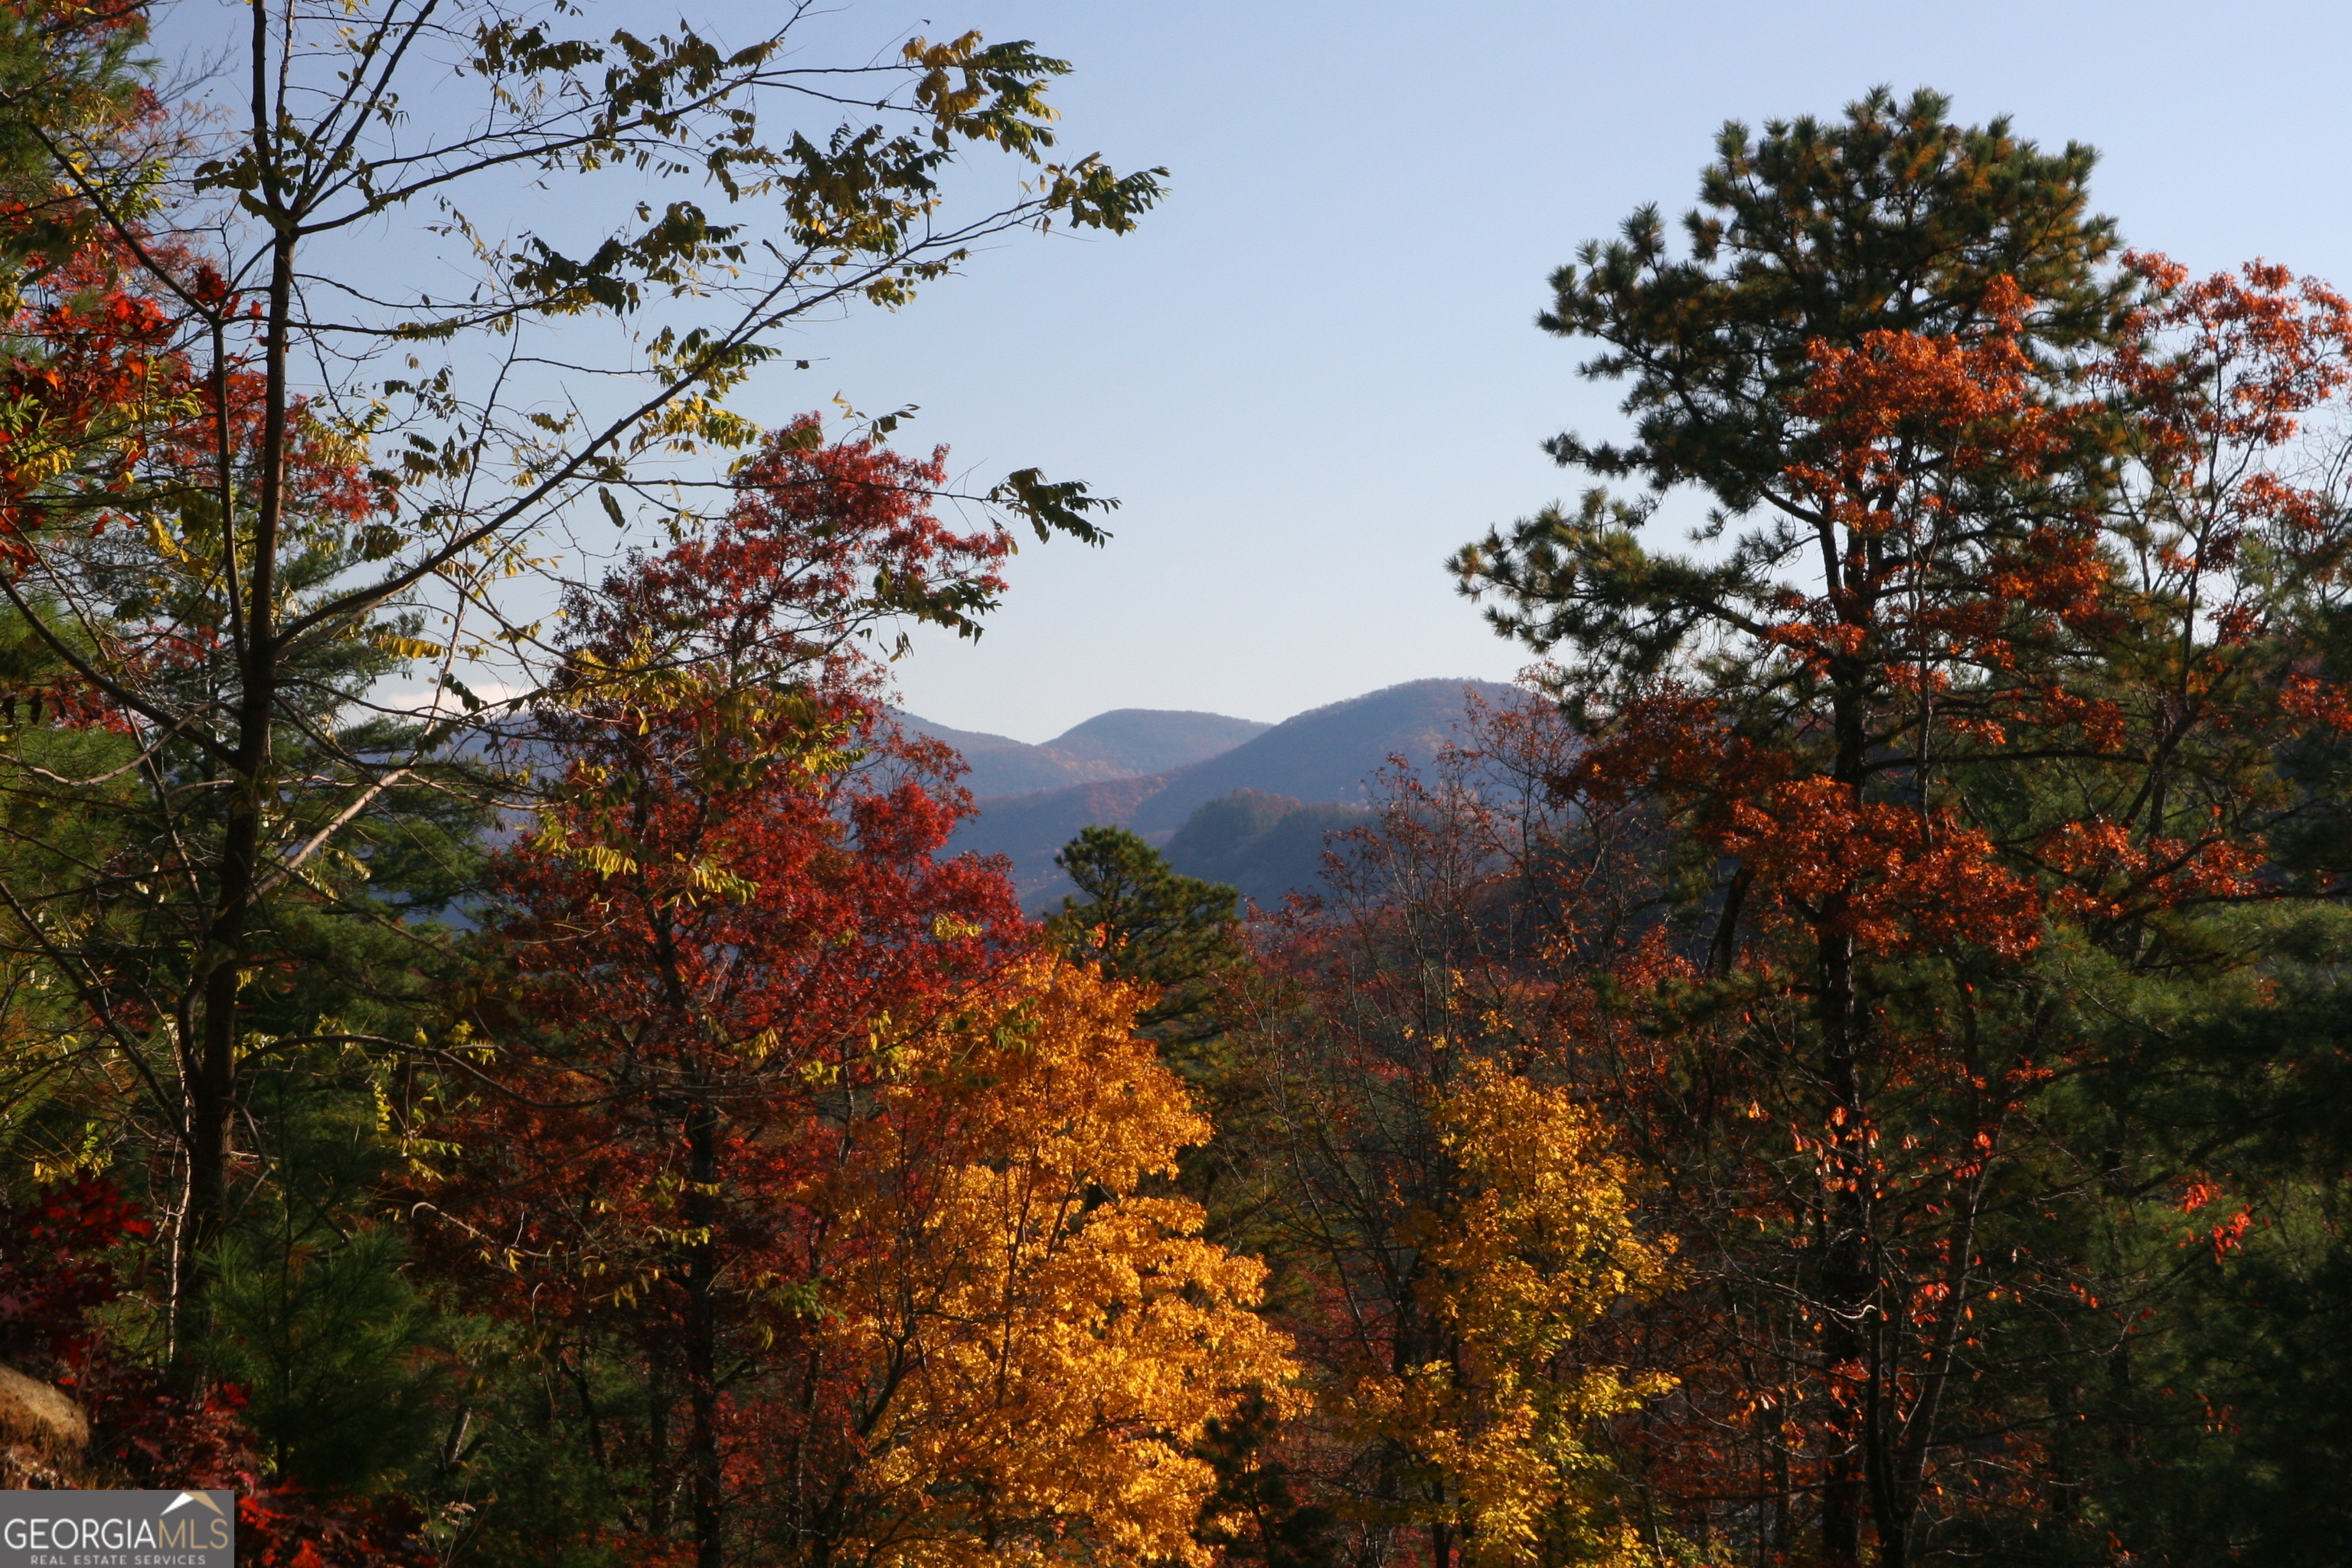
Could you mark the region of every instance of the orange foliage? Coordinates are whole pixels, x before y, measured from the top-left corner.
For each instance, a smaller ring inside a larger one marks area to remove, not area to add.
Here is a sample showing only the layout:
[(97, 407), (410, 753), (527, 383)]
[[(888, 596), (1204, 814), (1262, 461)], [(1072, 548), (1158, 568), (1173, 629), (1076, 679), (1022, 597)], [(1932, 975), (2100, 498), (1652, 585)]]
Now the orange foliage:
[[(2101, 1310), (2058, 1260), (1982, 1256), (1978, 1230), (2028, 1157), (2040, 1096), (2079, 1066), (2084, 1045), (1990, 997), (2022, 986), (2054, 923), (2131, 952), (2153, 923), (2210, 902), (2266, 897), (2282, 884), (2268, 858), (2269, 824), (2303, 807), (2277, 764), (2304, 736), (2352, 730), (2352, 696), (2326, 676), (2309, 607), (2337, 592), (2352, 536), (2329, 501), (2294, 475), (2287, 449), (2311, 412), (2352, 385), (2352, 307), (2331, 290), (2261, 264), (2195, 284), (2159, 258), (2133, 258), (2149, 290), (2122, 348), (2089, 370), (2107, 402), (2067, 402), (2016, 342), (2028, 302), (2004, 283), (1991, 291), (1982, 328), (1957, 336), (1875, 331), (1850, 350), (1816, 342), (1781, 506), (1793, 560), (1819, 568), (1816, 583), (1753, 592), (1761, 616), (1714, 616), (1723, 637), (1705, 663), (1630, 701), (1555, 782), (1592, 819), (1646, 810), (1675, 828), (1713, 889), (1708, 963), (1631, 947), (1609, 963), (1615, 993), (1669, 1045), (1649, 1060), (1601, 1030), (1582, 1047), (1621, 1084), (1627, 1131), (1661, 1165), (1703, 1158), (1692, 1185), (1717, 1221), (1690, 1237), (1689, 1267), (1734, 1291), (1738, 1306), (1676, 1296), (1645, 1318), (1688, 1347), (1677, 1392), (1644, 1415), (1645, 1444), (1691, 1497), (1753, 1491), (1762, 1466), (1784, 1498), (1806, 1497), (1825, 1561), (1899, 1560), (1921, 1514), (2034, 1485), (2033, 1446), (2022, 1437), (1945, 1448), (1995, 1347), (1979, 1313), (2027, 1298)], [(2201, 1232), (2224, 1251), (2247, 1223), (2240, 1214)]]
[[(1255, 1316), (1265, 1267), (1202, 1239), (1199, 1205), (1139, 1191), (1148, 1177), (1172, 1173), (1178, 1149), (1210, 1133), (1179, 1081), (1132, 1031), (1139, 995), (1083, 971), (1035, 957), (1014, 965), (949, 1019), (906, 1042), (867, 1121), (852, 1129), (842, 1158), (789, 1201), (824, 1219), (808, 1354), (857, 1432), (823, 1483), (848, 1502), (840, 1548), (871, 1563), (959, 1568), (1045, 1561), (1211, 1561), (1192, 1534), (1214, 1486), (1211, 1468), (1194, 1453), (1211, 1420), (1231, 1420), (1245, 1391), (1280, 1391), (1294, 1369), (1282, 1339)], [(769, 1484), (766, 1457), (747, 1449), (738, 1462), (742, 1484)]]
[(1849, 933), (1864, 952), (1876, 954), (1928, 952), (1962, 941), (1980, 943), (2006, 958), (2021, 957), (2040, 942), (2041, 900), (2032, 883), (2000, 863), (1991, 839), (1983, 830), (1962, 826), (1950, 807), (1920, 808), (1861, 800), (1832, 780), (1815, 777), (1790, 781), (1755, 799), (1731, 800), (1713, 843), (1753, 869), (1760, 882), (1814, 927)]

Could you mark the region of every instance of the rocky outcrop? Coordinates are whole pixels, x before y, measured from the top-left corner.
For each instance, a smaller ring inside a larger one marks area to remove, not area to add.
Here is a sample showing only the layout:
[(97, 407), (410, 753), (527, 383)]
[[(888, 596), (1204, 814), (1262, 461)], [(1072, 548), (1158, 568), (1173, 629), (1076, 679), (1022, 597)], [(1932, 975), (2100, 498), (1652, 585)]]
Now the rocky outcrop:
[(71, 1489), (90, 1485), (89, 1419), (81, 1407), (57, 1387), (0, 1365), (0, 1487), (10, 1489)]

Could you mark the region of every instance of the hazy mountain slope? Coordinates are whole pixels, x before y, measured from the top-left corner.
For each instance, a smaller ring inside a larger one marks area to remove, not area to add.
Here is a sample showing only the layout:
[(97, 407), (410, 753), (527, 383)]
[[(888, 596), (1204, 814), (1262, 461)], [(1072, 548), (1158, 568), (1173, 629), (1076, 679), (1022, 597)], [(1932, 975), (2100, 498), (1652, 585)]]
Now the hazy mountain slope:
[(1042, 746), (992, 733), (957, 730), (900, 710), (894, 715), (906, 728), (946, 742), (961, 753), (971, 771), (963, 782), (978, 798), (1012, 795), (1154, 773), (1213, 757), (1268, 728), (1256, 721), (1200, 712), (1129, 709), (1097, 715)]
[(1272, 728), (1264, 722), (1204, 712), (1126, 709), (1099, 713), (1045, 744), (1046, 748), (1084, 763), (1118, 768), (1118, 776), (1139, 776), (1202, 762), (1233, 749)]
[(1205, 803), (1244, 789), (1308, 803), (1356, 804), (1364, 796), (1364, 783), (1397, 753), (1424, 766), (1463, 717), (1467, 691), (1496, 700), (1514, 689), (1489, 682), (1440, 679), (1408, 683), (1295, 716), (1217, 757), (1143, 778), (1085, 784), (1006, 798), (981, 797), (981, 814), (961, 826), (949, 850), (1004, 854), (1013, 861), (1015, 883), (1026, 901), (1050, 896), (1062, 880), (1051, 857), (1083, 826), (1097, 823), (1129, 826), (1160, 842)]
[(1515, 689), (1498, 683), (1431, 679), (1399, 685), (1296, 715), (1237, 748), (1171, 774), (1166, 787), (1140, 804), (1131, 825), (1143, 831), (1179, 827), (1198, 805), (1238, 789), (1254, 789), (1306, 802), (1355, 803), (1364, 798), (1366, 783), (1398, 753), (1418, 767), (1426, 765), (1464, 717), (1466, 691), (1495, 700), (1507, 696)]
[(1199, 806), (1161, 848), (1173, 868), (1184, 874), (1234, 886), (1263, 908), (1278, 908), (1288, 892), (1319, 893), (1328, 835), (1370, 821), (1370, 813), (1360, 806), (1309, 803), (1244, 788)]
[(1013, 880), (1026, 904), (1064, 882), (1052, 857), (1085, 826), (1095, 823), (1125, 824), (1140, 800), (1162, 785), (1160, 775), (1141, 778), (1103, 781), (1057, 790), (984, 801), (982, 815), (961, 824), (946, 849), (947, 854), (969, 852), (1006, 856), (1013, 862)]

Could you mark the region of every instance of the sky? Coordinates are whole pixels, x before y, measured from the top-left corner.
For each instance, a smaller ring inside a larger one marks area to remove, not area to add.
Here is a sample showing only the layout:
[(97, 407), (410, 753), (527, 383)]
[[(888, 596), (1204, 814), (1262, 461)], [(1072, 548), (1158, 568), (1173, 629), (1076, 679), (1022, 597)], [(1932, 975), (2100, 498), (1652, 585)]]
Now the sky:
[[(1536, 330), (1549, 272), (1644, 202), (1684, 212), (1722, 121), (1836, 112), (1873, 85), (1938, 88), (1967, 122), (2009, 113), (2021, 134), (2050, 146), (2086, 141), (2103, 153), (2094, 195), (2131, 242), (2210, 270), (2258, 256), (2350, 284), (2351, 5), (1981, 0), (1970, 4), (1397, 2), (1393, 0), (829, 0), (805, 28), (811, 63), (862, 61), (912, 34), (1028, 38), (1076, 68), (1053, 89), (1066, 154), (1099, 151), (1118, 169), (1165, 165), (1171, 195), (1129, 236), (1005, 236), (899, 312), (866, 311), (808, 330), (785, 346), (812, 368), (774, 367), (736, 397), (737, 407), (771, 426), (841, 396), (868, 413), (919, 405), (899, 444), (950, 446), (952, 466), (980, 485), (1032, 465), (1120, 500), (1106, 548), (1024, 542), (1006, 598), (978, 643), (925, 635), (895, 670), (901, 705), (936, 722), (1040, 742), (1109, 708), (1198, 709), (1267, 721), (1416, 678), (1511, 678), (1529, 656), (1493, 636), (1443, 568), (1459, 544), (1583, 488), (1538, 449), (1563, 427), (1602, 436), (1620, 427), (1612, 389), (1578, 377), (1584, 349)], [(596, 0), (585, 25), (688, 16), (731, 43), (775, 26), (778, 7), (748, 0)], [(563, 227), (563, 192), (551, 190), (499, 216), (523, 226)], [(397, 271), (410, 246), (391, 228), (353, 243)], [(182, 20), (211, 27), (239, 8), (197, 4)]]
[[(2350, 282), (2351, 7), (2339, 5), (1891, 4), (1282, 4), (858, 0), (827, 21), (844, 37), (963, 29), (1031, 39), (1077, 67), (1054, 91), (1069, 152), (1099, 150), (1118, 166), (1167, 165), (1171, 199), (1126, 237), (1009, 239), (898, 314), (853, 320), (811, 335), (816, 367), (766, 383), (744, 406), (769, 418), (842, 393), (866, 410), (920, 405), (901, 441), (945, 443), (981, 477), (1035, 464), (1120, 498), (1107, 548), (1030, 544), (1013, 565), (1012, 590), (978, 644), (927, 637), (897, 669), (904, 706), (933, 721), (1041, 742), (1097, 711), (1120, 707), (1200, 709), (1267, 721), (1410, 679), (1512, 676), (1528, 657), (1490, 634), (1442, 567), (1454, 546), (1581, 487), (1538, 450), (1547, 434), (1615, 428), (1613, 394), (1576, 375), (1580, 349), (1535, 329), (1549, 271), (1645, 201), (1682, 213), (1722, 121), (1832, 113), (1874, 84), (1945, 90), (1967, 121), (2009, 112), (2021, 133), (2049, 146), (2082, 140), (2103, 153), (2094, 195), (2131, 241), (2209, 270), (2258, 256)], [(757, 19), (749, 7), (709, 13), (730, 33)]]

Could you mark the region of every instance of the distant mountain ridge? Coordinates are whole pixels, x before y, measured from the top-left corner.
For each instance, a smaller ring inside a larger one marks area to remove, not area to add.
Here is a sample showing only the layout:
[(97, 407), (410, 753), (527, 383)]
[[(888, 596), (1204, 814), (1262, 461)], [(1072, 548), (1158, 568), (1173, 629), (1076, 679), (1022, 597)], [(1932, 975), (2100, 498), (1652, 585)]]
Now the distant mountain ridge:
[(895, 710), (895, 717), (907, 728), (952, 745), (963, 757), (970, 770), (963, 782), (977, 798), (1006, 796), (1157, 773), (1212, 758), (1242, 743), (1271, 727), (1259, 721), (1197, 711), (1121, 709), (1097, 715), (1039, 746), (992, 733), (961, 731)]
[[(1360, 808), (1370, 782), (1395, 756), (1424, 768), (1463, 721), (1470, 695), (1498, 701), (1517, 689), (1486, 680), (1429, 679), (1404, 683), (1296, 715), (1213, 755), (1153, 773), (1122, 778), (1103, 777), (994, 798), (975, 784), (981, 813), (960, 826), (949, 850), (1007, 855), (1024, 903), (1036, 907), (1067, 886), (1052, 858), (1083, 826), (1098, 824), (1129, 826), (1166, 849), (1177, 869), (1233, 883), (1265, 904), (1319, 868), (1321, 826), (1344, 824), (1319, 807)], [(1244, 790), (1261, 798), (1237, 805), (1234, 820), (1207, 822), (1194, 834), (1188, 823), (1202, 808)], [(1075, 728), (1072, 736), (1120, 715), (1108, 714)], [(927, 726), (928, 731), (958, 745), (956, 732)], [(1284, 809), (1268, 816), (1274, 798)], [(1313, 852), (1299, 852), (1310, 837)]]
[(1474, 693), (1490, 700), (1510, 696), (1516, 689), (1495, 682), (1435, 679), (1404, 683), (1297, 714), (1231, 750), (1171, 773), (1167, 787), (1140, 803), (1132, 826), (1144, 832), (1179, 827), (1196, 806), (1244, 787), (1309, 803), (1358, 804), (1366, 798), (1371, 779), (1397, 755), (1414, 767), (1426, 766), (1465, 718), (1467, 698)]

